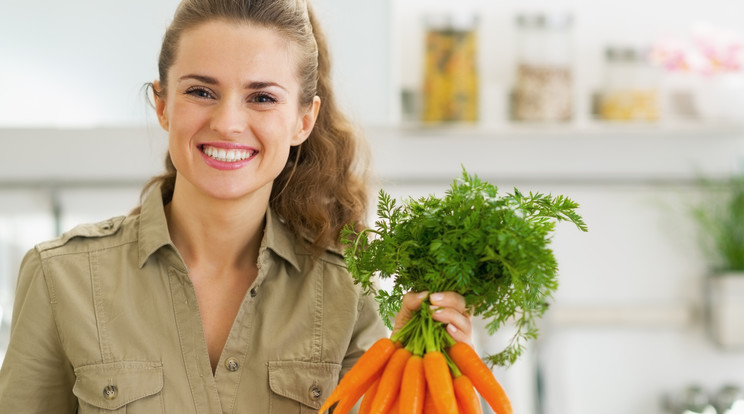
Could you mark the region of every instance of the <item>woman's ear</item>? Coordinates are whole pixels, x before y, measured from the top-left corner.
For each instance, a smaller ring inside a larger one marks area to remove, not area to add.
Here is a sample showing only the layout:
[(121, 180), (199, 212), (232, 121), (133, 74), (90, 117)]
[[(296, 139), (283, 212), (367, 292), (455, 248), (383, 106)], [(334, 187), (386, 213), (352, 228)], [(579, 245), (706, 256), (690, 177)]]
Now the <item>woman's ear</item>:
[(165, 131), (169, 131), (169, 124), (166, 112), (166, 105), (164, 97), (162, 91), (161, 85), (159, 80), (155, 80), (152, 84), (152, 89), (156, 112), (159, 122), (161, 126)]
[(290, 145), (295, 146), (301, 144), (308, 138), (314, 127), (319, 111), (321, 104), (321, 97), (315, 96), (312, 102), (301, 116), (299, 124), (299, 129), (292, 141)]

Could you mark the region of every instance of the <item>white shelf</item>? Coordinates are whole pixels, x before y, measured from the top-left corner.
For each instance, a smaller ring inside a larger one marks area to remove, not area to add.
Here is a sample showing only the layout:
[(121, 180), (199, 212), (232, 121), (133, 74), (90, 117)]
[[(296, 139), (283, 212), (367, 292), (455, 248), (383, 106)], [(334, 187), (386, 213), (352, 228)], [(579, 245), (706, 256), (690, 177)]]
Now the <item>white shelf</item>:
[[(602, 123), (586, 123), (579, 125), (506, 125), (488, 128), (462, 126), (434, 127), (366, 128), (364, 132), (371, 148), (374, 172), (384, 183), (449, 182), (461, 173), (462, 166), (485, 179), (501, 182), (573, 182), (593, 184), (658, 183), (690, 182), (703, 176), (721, 176), (741, 171), (744, 164), (744, 126), (729, 124), (682, 123), (647, 125), (614, 125)], [(5, 150), (0, 153), (0, 183), (46, 182), (142, 182), (161, 172), (167, 144), (167, 135), (158, 128), (138, 128), (124, 127), (93, 129), (0, 129), (0, 144)]]
[(744, 152), (744, 127), (732, 124), (713, 124), (693, 123), (616, 125), (603, 123), (588, 123), (581, 125), (508, 125), (488, 128), (459, 126), (440, 128), (415, 127), (370, 129), (367, 134), (371, 146), (375, 168), (383, 181), (395, 181), (403, 179), (410, 181), (449, 181), (460, 173), (462, 166), (484, 178), (499, 181), (551, 181), (607, 184), (618, 183), (667, 183), (690, 182), (704, 176), (724, 176), (741, 170)]
[(11, 185), (58, 183), (73, 185), (78, 182), (90, 184), (101, 183), (106, 184), (117, 183), (130, 184), (144, 182), (151, 177), (162, 172), (167, 145), (167, 136), (159, 127), (153, 128), (111, 128), (74, 129), (0, 129), (0, 145), (3, 149), (0, 153), (0, 183), (6, 186)]
[(412, 122), (404, 123), (398, 128), (386, 128), (390, 130), (398, 130), (404, 135), (410, 134), (415, 135), (425, 134), (430, 135), (482, 135), (494, 137), (505, 136), (543, 135), (554, 136), (569, 136), (573, 137), (587, 135), (602, 137), (609, 137), (619, 135), (629, 135), (656, 136), (672, 134), (677, 135), (690, 135), (699, 136), (706, 135), (715, 137), (719, 136), (736, 135), (744, 137), (744, 122), (722, 121), (708, 121), (691, 119), (687, 120), (651, 122), (620, 122), (592, 120), (580, 120), (562, 123), (554, 122), (502, 122), (488, 125), (478, 124), (455, 123), (429, 124)]
[(694, 308), (687, 304), (679, 303), (675, 304), (660, 305), (656, 304), (612, 306), (561, 306), (549, 310), (546, 315), (546, 320), (551, 326), (564, 328), (575, 327), (585, 328), (597, 327), (606, 328), (611, 327), (681, 329), (690, 327), (696, 319), (696, 313)]

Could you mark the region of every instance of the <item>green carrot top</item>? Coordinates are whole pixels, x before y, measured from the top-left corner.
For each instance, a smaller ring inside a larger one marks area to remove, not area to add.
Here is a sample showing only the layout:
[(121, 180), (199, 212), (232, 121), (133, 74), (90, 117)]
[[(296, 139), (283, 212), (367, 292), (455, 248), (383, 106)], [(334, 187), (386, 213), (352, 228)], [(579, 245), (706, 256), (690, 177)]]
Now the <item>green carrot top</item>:
[[(511, 342), (502, 352), (486, 357), (491, 364), (510, 365), (520, 356), (526, 341), (537, 337), (536, 319), (544, 315), (548, 300), (557, 288), (557, 263), (549, 245), (556, 221), (570, 221), (583, 231), (588, 229), (576, 211), (578, 204), (566, 197), (531, 193), (525, 195), (515, 188), (512, 194), (500, 195), (496, 187), (463, 170), (462, 175), (440, 199), (432, 195), (398, 205), (386, 192), (380, 190), (377, 209), (378, 219), (373, 227), (358, 232), (348, 226), (341, 235), (347, 246), (345, 251), (346, 263), (356, 282), (369, 294), (375, 295), (384, 321), (389, 325), (400, 308), (402, 297), (407, 291), (453, 291), (463, 295), (473, 315), (483, 317), (488, 331), (491, 335), (509, 321), (514, 321), (516, 332)], [(391, 290), (378, 289), (375, 281), (377, 277), (384, 279), (393, 278)], [(431, 348), (431, 340), (426, 333), (419, 344), (408, 348)], [(443, 348), (448, 343), (437, 336), (436, 347)]]

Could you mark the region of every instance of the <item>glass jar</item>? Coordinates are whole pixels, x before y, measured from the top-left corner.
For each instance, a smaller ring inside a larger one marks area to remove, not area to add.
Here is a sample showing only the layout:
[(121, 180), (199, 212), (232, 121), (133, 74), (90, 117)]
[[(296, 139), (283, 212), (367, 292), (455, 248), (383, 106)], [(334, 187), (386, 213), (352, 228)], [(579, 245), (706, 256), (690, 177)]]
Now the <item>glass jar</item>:
[(653, 121), (658, 120), (660, 112), (657, 69), (649, 62), (647, 50), (631, 47), (607, 47), (605, 53), (605, 80), (599, 99), (599, 117), (604, 120), (621, 121)]
[(427, 16), (425, 20), (426, 32), (425, 36), (424, 77), (422, 92), (422, 121), (427, 122), (450, 122), (455, 121), (474, 122), (478, 120), (479, 83), (477, 65), (477, 16), (473, 14), (444, 14)]
[(714, 404), (718, 414), (744, 414), (744, 390), (740, 387), (736, 385), (725, 385), (717, 392), (714, 398)]
[(517, 27), (517, 57), (516, 77), (512, 100), (512, 118), (521, 121), (571, 121), (573, 103), (571, 34), (572, 18), (569, 14), (519, 14), (516, 19)]

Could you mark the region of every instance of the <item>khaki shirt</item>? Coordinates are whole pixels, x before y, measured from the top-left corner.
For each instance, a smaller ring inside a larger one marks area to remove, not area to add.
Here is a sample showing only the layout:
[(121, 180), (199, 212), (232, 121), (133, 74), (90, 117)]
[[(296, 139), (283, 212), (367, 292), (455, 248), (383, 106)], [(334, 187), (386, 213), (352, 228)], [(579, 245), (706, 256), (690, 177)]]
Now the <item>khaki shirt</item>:
[(373, 300), (361, 295), (348, 273), (340, 255), (328, 251), (315, 261), (303, 243), (298, 241), (270, 210), (266, 213), (266, 226), (258, 260), (259, 274), (243, 301), (213, 376), (196, 296), (186, 265), (171, 242), (160, 193), (154, 190), (144, 201), (140, 214), (116, 218), (98, 224), (79, 226), (55, 240), (38, 245), (25, 256), (20, 271), (8, 349), (0, 374), (0, 413), (125, 413), (129, 414), (248, 413), (267, 414), (315, 413), (343, 375), (370, 344), (388, 333), (376, 312)]

